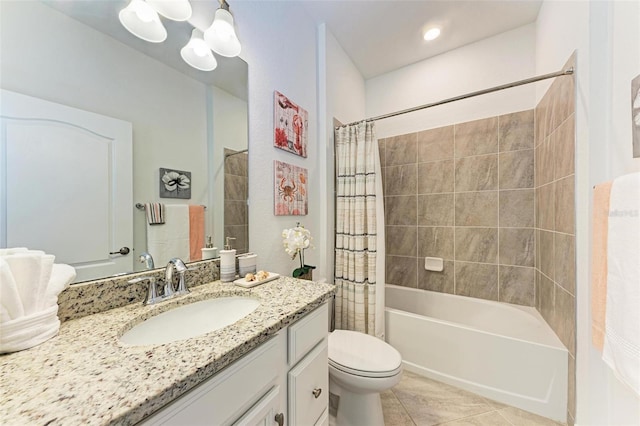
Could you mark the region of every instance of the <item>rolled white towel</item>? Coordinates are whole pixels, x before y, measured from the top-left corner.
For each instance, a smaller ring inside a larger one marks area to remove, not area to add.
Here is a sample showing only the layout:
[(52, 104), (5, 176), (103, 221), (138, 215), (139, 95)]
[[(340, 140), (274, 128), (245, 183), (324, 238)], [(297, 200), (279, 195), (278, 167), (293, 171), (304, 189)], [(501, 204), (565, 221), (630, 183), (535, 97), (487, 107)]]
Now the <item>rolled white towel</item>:
[(41, 274), (39, 280), (39, 285), (36, 292), (35, 296), (35, 300), (36, 312), (45, 308), (52, 305), (46, 305), (45, 302), (48, 289), (52, 275), (53, 268), (55, 257), (54, 255), (43, 254), (41, 258)]
[(53, 337), (59, 332), (60, 322), (57, 316), (58, 306), (56, 305), (48, 309), (7, 322), (0, 324), (0, 353), (7, 353), (27, 349), (42, 343), (47, 340)]
[(19, 247), (15, 248), (10, 248), (0, 249), (0, 256), (4, 256), (17, 253), (23, 252), (27, 252), (29, 250), (25, 247)]
[(71, 282), (76, 278), (76, 271), (72, 266), (64, 264), (54, 264), (52, 270), (47, 289), (44, 296), (42, 309), (55, 305), (57, 306), (57, 299), (59, 294), (68, 287)]
[(5, 322), (11, 320), (16, 319), (25, 315), (22, 303), (18, 289), (9, 265), (1, 256), (0, 259), (0, 303), (1, 307), (0, 312), (0, 321)]
[(42, 291), (46, 290), (46, 284), (43, 285), (40, 280), (43, 274), (43, 268), (52, 267), (42, 262), (43, 254), (30, 252), (26, 252), (5, 256), (4, 259), (8, 264), (17, 286), (22, 303), (25, 315), (29, 315), (38, 311), (38, 299)]

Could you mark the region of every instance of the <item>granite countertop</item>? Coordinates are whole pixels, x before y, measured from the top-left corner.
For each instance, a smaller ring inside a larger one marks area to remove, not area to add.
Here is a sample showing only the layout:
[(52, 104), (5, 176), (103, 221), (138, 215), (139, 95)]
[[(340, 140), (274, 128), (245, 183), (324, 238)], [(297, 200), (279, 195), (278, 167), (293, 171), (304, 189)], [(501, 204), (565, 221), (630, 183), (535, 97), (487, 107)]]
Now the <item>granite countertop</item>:
[[(248, 289), (218, 281), (193, 288), (191, 293), (153, 306), (144, 306), (138, 303), (64, 322), (57, 336), (38, 346), (27, 350), (0, 356), (0, 423), (7, 425), (135, 424), (222, 369), (265, 341), (280, 330), (319, 306), (329, 299), (334, 289), (333, 285), (282, 277), (276, 280)], [(261, 301), (260, 306), (252, 313), (228, 327), (192, 339), (151, 346), (129, 346), (119, 342), (119, 337), (126, 331), (143, 320), (179, 305), (210, 298), (231, 295), (255, 297)]]

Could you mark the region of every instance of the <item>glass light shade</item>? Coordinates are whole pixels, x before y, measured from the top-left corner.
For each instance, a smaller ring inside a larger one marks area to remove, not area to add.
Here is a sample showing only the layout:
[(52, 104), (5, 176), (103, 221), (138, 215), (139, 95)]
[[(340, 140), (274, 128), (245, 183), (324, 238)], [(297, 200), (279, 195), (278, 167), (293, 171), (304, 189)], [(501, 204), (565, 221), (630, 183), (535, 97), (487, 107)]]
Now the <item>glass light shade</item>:
[(216, 11), (213, 23), (204, 33), (204, 39), (211, 49), (222, 56), (229, 57), (237, 56), (241, 50), (241, 45), (235, 33), (233, 16), (226, 10), (221, 8)]
[(186, 63), (195, 68), (204, 71), (213, 71), (217, 66), (217, 62), (210, 48), (204, 40), (202, 31), (195, 29), (192, 32), (190, 41), (181, 50), (181, 56)]
[(147, 3), (153, 7), (158, 13), (167, 18), (176, 21), (186, 21), (192, 16), (192, 8), (190, 2), (187, 0), (147, 0)]
[(163, 42), (167, 37), (167, 32), (162, 24), (156, 11), (147, 3), (143, 0), (132, 0), (128, 6), (119, 12), (119, 20), (126, 29), (134, 35), (146, 41), (156, 43)]

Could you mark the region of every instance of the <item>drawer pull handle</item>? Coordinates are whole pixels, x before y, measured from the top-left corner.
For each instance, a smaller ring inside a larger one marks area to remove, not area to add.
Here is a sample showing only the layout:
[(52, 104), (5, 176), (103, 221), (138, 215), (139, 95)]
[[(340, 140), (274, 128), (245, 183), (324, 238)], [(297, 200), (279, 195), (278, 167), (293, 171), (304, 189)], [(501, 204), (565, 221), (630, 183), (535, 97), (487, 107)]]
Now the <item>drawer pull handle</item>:
[(314, 396), (316, 399), (321, 395), (322, 391), (322, 389), (321, 388), (317, 388), (312, 391), (312, 392)]

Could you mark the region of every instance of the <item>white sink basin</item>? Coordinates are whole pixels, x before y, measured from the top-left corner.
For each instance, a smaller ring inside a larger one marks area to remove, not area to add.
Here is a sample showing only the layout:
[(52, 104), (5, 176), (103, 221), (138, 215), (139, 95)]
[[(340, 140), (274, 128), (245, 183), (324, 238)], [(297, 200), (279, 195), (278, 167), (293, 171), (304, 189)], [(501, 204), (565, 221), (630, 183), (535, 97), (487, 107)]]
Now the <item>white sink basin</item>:
[(205, 334), (222, 328), (234, 323), (254, 311), (261, 304), (258, 300), (245, 297), (222, 297), (192, 303), (188, 305), (184, 305), (150, 318), (138, 324), (128, 331), (119, 339), (123, 342), (132, 345), (151, 345), (162, 344), (187, 339)]

